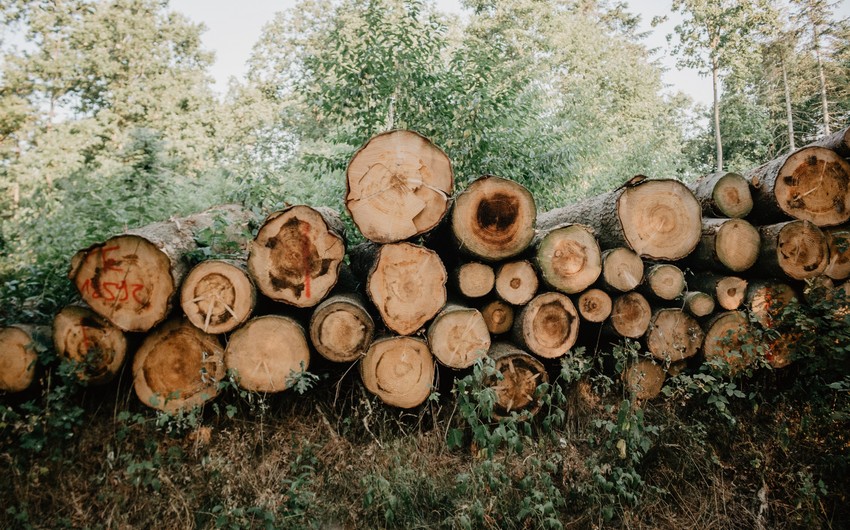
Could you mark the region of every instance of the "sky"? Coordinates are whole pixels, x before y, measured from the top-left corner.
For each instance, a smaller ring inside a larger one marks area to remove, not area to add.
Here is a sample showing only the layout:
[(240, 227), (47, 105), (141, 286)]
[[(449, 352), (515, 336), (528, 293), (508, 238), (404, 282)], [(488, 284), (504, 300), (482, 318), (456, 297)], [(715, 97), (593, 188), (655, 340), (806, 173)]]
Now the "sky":
[[(203, 23), (207, 28), (203, 36), (205, 48), (215, 52), (216, 58), (212, 71), (218, 92), (224, 92), (231, 77), (241, 78), (245, 73), (247, 61), (254, 43), (259, 39), (263, 26), (273, 18), (274, 13), (291, 8), (296, 2), (292, 0), (171, 0), (170, 4), (173, 9), (186, 15), (194, 21)], [(650, 23), (654, 17), (669, 15), (671, 0), (627, 0), (631, 11), (641, 15), (642, 29), (650, 33), (644, 42), (649, 49), (657, 49), (656, 55), (665, 69), (664, 80), (670, 93), (681, 91), (697, 102), (710, 105), (712, 98), (711, 80), (692, 69), (678, 69), (665, 35), (672, 33), (678, 19), (676, 15), (670, 16), (667, 22), (655, 28), (651, 27)], [(436, 0), (437, 7), (444, 12), (462, 14), (459, 0)], [(842, 0), (838, 9), (841, 16), (850, 16), (850, 0)]]

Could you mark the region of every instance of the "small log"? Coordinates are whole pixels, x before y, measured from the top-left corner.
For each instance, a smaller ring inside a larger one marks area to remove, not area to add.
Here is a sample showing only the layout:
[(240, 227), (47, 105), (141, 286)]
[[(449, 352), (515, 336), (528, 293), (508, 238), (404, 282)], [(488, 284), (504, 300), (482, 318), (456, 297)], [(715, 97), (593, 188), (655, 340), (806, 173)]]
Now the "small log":
[(707, 293), (696, 291), (689, 291), (684, 293), (683, 300), (683, 304), (685, 311), (698, 318), (706, 317), (714, 312), (716, 304), (713, 296)]
[(623, 247), (605, 250), (602, 254), (602, 266), (601, 287), (611, 293), (633, 291), (644, 279), (644, 262), (633, 250)]
[(598, 323), (604, 322), (610, 315), (612, 311), (612, 299), (606, 292), (600, 289), (589, 289), (581, 294), (578, 301), (578, 310), (582, 318), (589, 322)]
[(311, 317), (309, 325), (311, 342), (319, 354), (330, 361), (343, 363), (355, 361), (364, 355), (372, 341), (375, 330), (375, 324), (367, 309), (366, 300), (354, 291), (332, 295), (317, 306)]
[(775, 276), (787, 276), (791, 278), (801, 280), (814, 277), (824, 273), (829, 262), (830, 255), (825, 234), (816, 226), (810, 222), (804, 221), (790, 221), (782, 223), (760, 227), (759, 231), (762, 239), (758, 263), (759, 270), (762, 275)]
[(697, 321), (680, 309), (665, 308), (657, 311), (653, 314), (649, 327), (646, 340), (648, 352), (656, 359), (668, 362), (676, 362), (696, 355), (703, 343), (704, 334)]
[(781, 222), (789, 216), (803, 221), (809, 221), (820, 227), (841, 225), (850, 219), (850, 164), (832, 150), (822, 147), (803, 147), (748, 172), (744, 175), (753, 186), (755, 206), (751, 215), (760, 224)]
[(291, 386), (294, 377), (308, 369), (310, 360), (310, 353), (304, 328), (297, 322), (291, 318), (279, 315), (267, 315), (252, 319), (231, 335), (224, 354), (225, 366), (233, 373), (238, 386), (249, 391), (274, 393), (283, 391)]
[(513, 337), (517, 345), (524, 349), (541, 357), (548, 358), (557, 358), (566, 354), (577, 340), (579, 319), (578, 312), (570, 299), (564, 294), (553, 292), (547, 292), (539, 295), (532, 299), (520, 312), (514, 322), (513, 329)]
[(0, 328), (0, 391), (11, 392), (22, 392), (31, 386), (35, 378), (39, 350), (48, 344), (49, 330), (44, 326), (13, 325), (6, 327)]
[(591, 229), (583, 225), (571, 224), (554, 228), (536, 238), (533, 244), (535, 251), (535, 261), (545, 284), (551, 288), (569, 294), (578, 293), (585, 290), (598, 279), (602, 271), (601, 252), (597, 241)]
[(820, 139), (805, 147), (816, 146), (826, 148), (834, 151), (841, 157), (846, 158), (844, 159), (850, 158), (850, 127), (846, 127)]
[(260, 291), (270, 299), (298, 307), (313, 307), (322, 301), (337, 283), (340, 269), (346, 251), (342, 224), (337, 214), (329, 209), (297, 205), (272, 213), (267, 217), (250, 246), (248, 261), (248, 270)]
[(673, 300), (682, 295), (686, 287), (684, 274), (680, 268), (671, 264), (656, 264), (647, 269), (644, 282), (639, 288), (640, 292), (646, 296), (666, 301)]
[(480, 310), (489, 331), (492, 335), (498, 335), (506, 333), (511, 330), (514, 322), (514, 310), (512, 306), (501, 300), (491, 300), (482, 306)]
[(710, 320), (705, 327), (706, 331), (703, 346), (704, 357), (707, 362), (718, 362), (732, 373), (737, 373), (752, 362), (755, 346), (752, 342), (752, 336), (749, 332), (749, 322), (745, 313), (741, 311), (728, 311), (717, 315)]
[(742, 219), (724, 219), (704, 218), (701, 240), (694, 252), (687, 260), (696, 267), (703, 269), (716, 269), (725, 272), (741, 272), (750, 269), (758, 259), (761, 240), (758, 230), (748, 222)]
[(491, 344), (490, 334), (485, 320), (480, 312), (476, 309), (454, 304), (447, 304), (434, 319), (428, 328), (427, 334), (428, 344), (434, 357), (442, 364), (448, 367), (456, 369), (468, 368), (477, 360), (486, 356)]
[(197, 249), (196, 234), (224, 225), (224, 239), (241, 245), (249, 224), (254, 220), (253, 214), (237, 206), (227, 205), (218, 207), (184, 218), (148, 225), (111, 238), (79, 252), (72, 258), (69, 276), (86, 304), (93, 310), (124, 331), (145, 332), (164, 320), (170, 312), (180, 285), (188, 270), (187, 253)]
[(767, 280), (750, 281), (746, 295), (747, 306), (751, 314), (759, 324), (765, 328), (773, 328), (775, 320), (784, 308), (796, 298), (796, 293), (790, 285), (780, 282)]
[(197, 327), (210, 334), (219, 334), (229, 332), (246, 322), (254, 310), (257, 300), (256, 289), (248, 274), (245, 262), (233, 260), (209, 260), (197, 264), (188, 274), (181, 288), (181, 306), (189, 321)]
[(380, 338), (373, 342), (360, 364), (360, 374), (365, 387), (388, 405), (403, 408), (413, 408), (425, 402), (431, 392), (436, 370), (434, 360), (425, 341), (418, 338), (402, 336)]
[(110, 382), (122, 367), (128, 350), (128, 343), (124, 332), (87, 307), (71, 305), (64, 308), (55, 316), (53, 323), (53, 343), (58, 356), (75, 363), (80, 381), (85, 384), (98, 385)]
[(637, 177), (617, 190), (541, 214), (536, 221), (541, 232), (568, 223), (583, 223), (594, 229), (601, 247), (605, 249), (624, 246), (630, 248), (643, 258), (674, 261), (684, 258), (693, 251), (699, 241), (701, 229), (701, 207), (691, 191), (681, 182), (668, 179), (650, 180)]
[(487, 295), (492, 291), (495, 284), (495, 272), (491, 266), (480, 262), (467, 262), (454, 269), (452, 276), (452, 283), (460, 294), (469, 298), (480, 298)]
[(698, 290), (713, 295), (719, 306), (724, 309), (729, 311), (738, 309), (743, 303), (745, 298), (748, 283), (745, 279), (735, 276), (727, 276), (706, 272), (699, 272), (692, 278), (688, 280), (688, 287), (692, 290)]
[(660, 395), (666, 376), (664, 369), (654, 361), (647, 359), (640, 359), (632, 363), (623, 371), (622, 378), (625, 386), (628, 391), (633, 394), (636, 399), (643, 400), (650, 400)]
[(753, 208), (753, 199), (748, 181), (741, 174), (730, 172), (717, 172), (704, 176), (690, 187), (702, 208), (703, 215), (707, 217), (717, 217), (742, 218), (747, 216)]
[(187, 410), (200, 406), (216, 397), (219, 391), (219, 383), (225, 375), (223, 351), (217, 337), (206, 334), (184, 319), (172, 319), (161, 325), (146, 337), (134, 356), (133, 369), (134, 389), (141, 402), (150, 407), (170, 413)]
[(539, 284), (536, 270), (532, 264), (526, 260), (503, 263), (496, 271), (495, 288), (497, 295), (505, 301), (514, 305), (523, 305), (529, 302), (537, 292)]
[(829, 255), (829, 259), (828, 264), (824, 272), (825, 275), (834, 280), (843, 280), (850, 277), (850, 228), (845, 227), (840, 228), (824, 230), (827, 240)]
[(495, 377), (488, 379), (485, 384), (491, 387), (496, 393), (496, 401), (493, 408), (493, 415), (496, 419), (510, 416), (514, 412), (526, 412), (533, 415), (540, 409), (542, 402), (536, 396), (537, 387), (541, 384), (548, 383), (548, 375), (542, 363), (529, 354), (509, 343), (499, 342), (492, 345), (489, 352), (489, 357), (495, 361), (495, 368), (501, 374), (501, 378)]
[(347, 191), (344, 204), (358, 229), (369, 240), (378, 243), (392, 243), (402, 241), (424, 233), (435, 227), (446, 214), (454, 184), (454, 178), (450, 160), (444, 152), (424, 137), (412, 131), (398, 130), (375, 135), (352, 156), (346, 171)]
[(530, 192), (520, 184), (513, 181), (493, 176), (482, 176), (470, 184), (456, 199), (451, 215), (451, 228), (461, 250), (479, 258), (489, 261), (501, 260), (516, 256), (528, 248), (534, 238), (534, 225), (537, 212), (534, 198)]
[(612, 309), (610, 320), (611, 326), (615, 334), (622, 337), (637, 339), (641, 337), (647, 332), (652, 316), (652, 311), (650, 306), (645, 297), (636, 292), (629, 292), (614, 299), (612, 305)]

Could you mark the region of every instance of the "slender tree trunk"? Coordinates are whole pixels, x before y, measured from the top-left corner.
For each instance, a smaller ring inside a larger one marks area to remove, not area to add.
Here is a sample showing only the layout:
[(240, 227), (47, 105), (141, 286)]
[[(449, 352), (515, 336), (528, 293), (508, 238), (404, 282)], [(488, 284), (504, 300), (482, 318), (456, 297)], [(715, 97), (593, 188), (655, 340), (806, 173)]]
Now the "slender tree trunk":
[(713, 97), (714, 119), (714, 123), (716, 147), (716, 171), (723, 171), (723, 158), (722, 141), (720, 129), (720, 119), (718, 85), (719, 84), (718, 73), (719, 68), (716, 59), (712, 59), (712, 79)]
[(784, 57), (780, 57), (780, 62), (783, 79), (784, 92), (786, 116), (789, 145), (789, 151), (796, 151), (794, 132), (794, 128), (792, 111), (790, 87), (788, 81), (786, 62)]
[(820, 86), (824, 129), (823, 135), (830, 135), (830, 117), (828, 109), (828, 102), (827, 95), (825, 74), (818, 41), (819, 37), (816, 32), (814, 35), (815, 40), (814, 45), (814, 49), (817, 62)]

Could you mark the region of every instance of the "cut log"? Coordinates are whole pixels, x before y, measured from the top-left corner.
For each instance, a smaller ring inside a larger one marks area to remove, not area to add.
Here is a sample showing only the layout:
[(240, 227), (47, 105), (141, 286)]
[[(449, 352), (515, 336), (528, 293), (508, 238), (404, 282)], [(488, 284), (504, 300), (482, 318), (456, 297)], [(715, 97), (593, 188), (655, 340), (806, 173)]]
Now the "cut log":
[(633, 290), (644, 280), (644, 262), (633, 250), (623, 247), (605, 250), (602, 254), (602, 269), (601, 286), (609, 292), (627, 292)]
[(529, 354), (509, 343), (499, 342), (492, 345), (489, 352), (489, 357), (495, 361), (495, 368), (501, 374), (501, 378), (495, 377), (488, 379), (485, 383), (495, 391), (496, 399), (493, 409), (493, 416), (497, 419), (510, 416), (514, 412), (525, 412), (533, 415), (540, 409), (542, 402), (536, 395), (537, 388), (540, 384), (548, 383), (548, 375), (542, 363)]
[(229, 332), (246, 322), (254, 310), (257, 299), (256, 289), (248, 274), (245, 262), (233, 260), (209, 260), (200, 263), (191, 269), (181, 288), (181, 307), (191, 323), (208, 334), (219, 334)]
[(628, 184), (615, 191), (541, 214), (538, 218), (538, 228), (543, 231), (568, 223), (582, 223), (593, 227), (602, 248), (629, 247), (640, 256), (651, 259), (676, 261), (683, 258), (692, 252), (699, 241), (701, 230), (701, 207), (691, 191), (681, 182), (666, 179), (652, 180), (633, 179)]
[(761, 280), (750, 282), (746, 295), (747, 305), (751, 314), (759, 324), (765, 328), (772, 328), (776, 319), (785, 307), (797, 298), (794, 289), (788, 284), (775, 281)]
[[(388, 328), (401, 335), (409, 335), (420, 329), (425, 323), (436, 315), (446, 302), (446, 288), (447, 274), (442, 262), (436, 252), (410, 243), (396, 243), (379, 246), (371, 245), (359, 248), (352, 260), (371, 264), (367, 277), (367, 293), (377, 308), (383, 321)], [(362, 270), (362, 264), (354, 268)]]
[(693, 290), (698, 290), (713, 295), (719, 306), (724, 309), (729, 311), (738, 309), (743, 303), (745, 298), (748, 283), (745, 279), (735, 276), (727, 276), (706, 272), (697, 272), (694, 277), (688, 280), (688, 287)]
[(703, 351), (706, 362), (717, 364), (733, 373), (737, 373), (752, 362), (756, 346), (752, 342), (752, 336), (749, 332), (749, 322), (745, 313), (738, 311), (728, 311), (715, 316), (706, 325), (705, 339), (703, 345)]
[(513, 337), (517, 345), (543, 358), (557, 358), (566, 354), (577, 340), (579, 319), (577, 311), (571, 300), (564, 294), (552, 292), (540, 294), (531, 300), (520, 312), (514, 322), (513, 329)]
[(298, 307), (313, 307), (324, 299), (337, 282), (340, 268), (345, 255), (345, 243), (342, 236), (343, 228), (338, 216), (330, 209), (296, 205), (273, 213), (267, 217), (250, 246), (248, 269), (261, 292), (271, 299)]
[(666, 301), (673, 300), (682, 295), (686, 286), (684, 274), (680, 268), (671, 264), (657, 264), (649, 267), (645, 274), (645, 281), (639, 288), (642, 294), (646, 296)]
[(697, 321), (680, 309), (665, 308), (655, 312), (652, 317), (646, 339), (648, 352), (656, 359), (667, 362), (676, 362), (696, 355), (703, 343), (704, 334)]
[(539, 284), (536, 270), (532, 264), (526, 260), (503, 263), (496, 272), (495, 289), (498, 296), (508, 303), (515, 305), (523, 305), (529, 302), (537, 292)]
[(228, 205), (218, 207), (181, 219), (174, 219), (132, 230), (80, 251), (72, 258), (69, 276), (86, 304), (99, 314), (124, 331), (145, 332), (164, 320), (171, 310), (180, 284), (188, 271), (187, 253), (198, 248), (195, 237), (205, 230), (212, 230), (219, 226), (226, 227), (222, 238), (235, 244), (244, 244), (244, 233), (250, 233), (248, 225), (254, 220), (253, 215), (240, 207)]
[(491, 292), (495, 284), (495, 272), (491, 266), (480, 262), (469, 262), (461, 265), (455, 269), (452, 274), (453, 284), (461, 295), (470, 298), (479, 298), (485, 296)]
[(346, 172), (347, 191), (345, 205), (356, 226), (368, 240), (378, 243), (392, 243), (405, 240), (426, 232), (437, 226), (446, 213), (455, 182), (450, 161), (444, 152), (424, 137), (411, 131), (395, 130), (374, 136), (354, 154), (349, 163)]
[(805, 147), (751, 170), (744, 175), (753, 186), (755, 206), (751, 215), (759, 224), (776, 223), (789, 217), (811, 222), (818, 226), (835, 226), (847, 222), (850, 217), (850, 164), (833, 151), (822, 147)]
[(534, 197), (525, 187), (513, 181), (493, 176), (483, 176), (472, 182), (456, 199), (451, 215), (451, 223), (452, 231), (462, 251), (488, 261), (502, 260), (521, 254), (531, 243), (534, 236), (534, 224), (537, 213)]
[(436, 369), (433, 357), (425, 341), (412, 337), (384, 337), (373, 342), (360, 364), (360, 374), (365, 387), (385, 403), (400, 408), (413, 408), (423, 403), (431, 393)]
[(684, 293), (683, 302), (684, 309), (693, 316), (699, 318), (708, 316), (714, 312), (716, 304), (713, 296), (707, 293), (696, 291), (689, 291)]
[(11, 392), (22, 392), (31, 386), (35, 377), (38, 358), (38, 351), (48, 345), (49, 335), (49, 329), (41, 326), (15, 325), (0, 328), (0, 391)]
[(640, 359), (635, 362), (630, 364), (624, 371), (622, 375), (623, 381), (627, 390), (634, 395), (635, 398), (641, 400), (650, 400), (660, 395), (666, 376), (664, 369), (654, 361), (647, 359)]
[(477, 360), (486, 356), (491, 344), (490, 334), (485, 320), (477, 309), (449, 303), (434, 319), (427, 331), (428, 344), (434, 357), (442, 364), (450, 368), (461, 369), (469, 367)]
[(815, 225), (806, 221), (791, 221), (782, 223), (760, 227), (761, 245), (758, 263), (760, 274), (771, 276), (787, 276), (791, 278), (801, 280), (814, 277), (824, 273), (829, 262), (829, 251), (825, 234)]
[(829, 251), (829, 260), (826, 268), (824, 274), (834, 280), (843, 280), (850, 277), (850, 228), (844, 227), (845, 228), (829, 229), (824, 231), (827, 238), (827, 242)]
[(492, 300), (481, 307), (481, 313), (489, 331), (493, 335), (499, 335), (507, 332), (511, 330), (514, 322), (514, 310), (512, 306), (501, 300)]
[(238, 385), (246, 390), (258, 392), (280, 392), (292, 386), (294, 379), (301, 373), (308, 370), (310, 359), (310, 353), (304, 328), (297, 322), (291, 318), (279, 315), (267, 315), (254, 318), (231, 335), (224, 354), (225, 365), (233, 374)]
[(219, 383), (225, 375), (223, 351), (217, 337), (204, 333), (184, 319), (172, 319), (157, 328), (147, 336), (134, 356), (133, 369), (134, 387), (138, 398), (146, 405), (170, 413), (187, 410), (200, 406), (216, 397), (219, 391)]
[(71, 305), (64, 308), (55, 316), (53, 323), (53, 343), (58, 356), (75, 363), (77, 375), (82, 383), (96, 385), (109, 383), (122, 367), (128, 350), (128, 343), (124, 332), (87, 307)]
[(695, 251), (688, 260), (695, 268), (720, 270), (726, 272), (741, 272), (750, 269), (758, 260), (760, 245), (760, 236), (758, 230), (748, 222), (742, 219), (724, 219), (704, 218), (701, 240)]
[(589, 322), (598, 323), (604, 322), (610, 315), (612, 311), (612, 299), (606, 292), (600, 289), (589, 289), (580, 295), (578, 302), (578, 309), (581, 317)]
[(850, 127), (839, 130), (812, 143), (805, 147), (816, 146), (826, 148), (834, 151), (841, 157), (845, 158), (850, 158)]
[(533, 244), (535, 248), (535, 260), (544, 283), (551, 288), (569, 294), (578, 293), (585, 290), (597, 280), (602, 271), (601, 252), (597, 241), (591, 229), (582, 225), (572, 224), (554, 228), (536, 239)]
[(647, 332), (652, 315), (652, 311), (650, 306), (645, 297), (636, 292), (629, 292), (614, 299), (612, 305), (612, 310), (610, 318), (611, 327), (616, 334), (622, 337), (637, 339), (641, 337)]
[(332, 295), (316, 307), (311, 317), (309, 327), (311, 341), (317, 352), (330, 361), (343, 363), (355, 361), (364, 355), (372, 341), (375, 330), (374, 321), (368, 312), (365, 299), (357, 293), (350, 292)]
[(729, 172), (717, 172), (704, 176), (690, 187), (701, 204), (703, 215), (707, 217), (717, 217), (740, 218), (746, 217), (753, 208), (753, 200), (749, 183), (741, 174)]

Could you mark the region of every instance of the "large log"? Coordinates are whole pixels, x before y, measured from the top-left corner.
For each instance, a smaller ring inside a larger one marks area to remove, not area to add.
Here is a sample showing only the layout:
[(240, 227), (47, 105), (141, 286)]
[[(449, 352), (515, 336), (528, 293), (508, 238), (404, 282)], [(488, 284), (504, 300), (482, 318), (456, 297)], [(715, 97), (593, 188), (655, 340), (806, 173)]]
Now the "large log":
[(674, 300), (684, 292), (686, 285), (684, 274), (680, 268), (671, 264), (654, 264), (646, 270), (644, 283), (639, 288), (640, 292), (648, 297), (666, 301)]
[(850, 157), (850, 127), (846, 127), (822, 138), (805, 147), (816, 146), (833, 150), (840, 156), (846, 159)]
[(505, 301), (513, 305), (523, 305), (529, 302), (537, 292), (539, 284), (537, 273), (533, 265), (528, 260), (518, 260), (520, 261), (505, 262), (496, 270), (495, 289), (498, 296)]
[(597, 241), (591, 229), (582, 225), (570, 224), (551, 229), (536, 238), (533, 244), (535, 248), (535, 261), (545, 284), (551, 288), (569, 294), (578, 293), (585, 290), (597, 280), (602, 271), (601, 252)]
[(829, 259), (827, 267), (824, 272), (825, 275), (834, 280), (843, 280), (850, 277), (850, 228), (846, 227), (825, 230), (829, 252)]
[(819, 226), (834, 226), (847, 222), (850, 217), (850, 164), (830, 149), (814, 146), (803, 148), (780, 157), (748, 172), (744, 175), (753, 186), (755, 206), (750, 216), (761, 224), (781, 222), (788, 217), (811, 222)]
[(726, 272), (741, 272), (750, 269), (758, 259), (761, 239), (758, 230), (748, 222), (742, 219), (728, 219), (704, 218), (700, 242), (695, 250), (688, 260), (695, 268), (720, 270)]
[(494, 360), (496, 370), (502, 376), (489, 378), (485, 383), (495, 391), (496, 399), (493, 408), (493, 417), (498, 418), (510, 416), (512, 412), (526, 412), (532, 414), (536, 413), (541, 405), (541, 401), (536, 395), (537, 388), (540, 384), (548, 383), (548, 375), (543, 364), (532, 356), (511, 344), (504, 342), (492, 344), (488, 356)]
[(739, 308), (743, 303), (745, 298), (748, 283), (745, 279), (735, 276), (728, 276), (707, 272), (697, 272), (694, 276), (688, 280), (688, 288), (691, 290), (698, 290), (709, 294), (713, 296), (720, 307), (726, 310), (734, 310)]
[(502, 300), (494, 299), (482, 305), (480, 311), (489, 331), (493, 335), (498, 335), (506, 333), (512, 329), (514, 321), (514, 310), (512, 306)]
[(247, 266), (244, 261), (215, 259), (202, 262), (193, 267), (183, 282), (180, 301), (184, 313), (192, 324), (209, 334), (219, 334), (229, 332), (246, 322), (254, 310), (257, 300), (256, 288), (247, 271)]
[(0, 328), (0, 391), (11, 392), (22, 392), (31, 386), (35, 377), (38, 358), (38, 351), (49, 344), (49, 330), (42, 326), (17, 325)]
[(581, 294), (577, 304), (580, 315), (589, 322), (598, 323), (604, 322), (610, 315), (612, 311), (612, 299), (606, 292), (600, 289), (589, 289)]
[(468, 368), (477, 360), (486, 356), (491, 344), (491, 340), (486, 321), (477, 309), (462, 306), (455, 304), (447, 304), (434, 319), (428, 328), (427, 333), (428, 344), (434, 357), (442, 364), (448, 367), (456, 369)]
[(705, 326), (705, 338), (703, 344), (703, 352), (706, 361), (718, 364), (733, 373), (740, 371), (752, 362), (755, 346), (752, 342), (752, 336), (749, 332), (749, 322), (745, 313), (738, 311), (728, 311), (714, 316)]
[(187, 253), (198, 248), (195, 237), (204, 232), (223, 225), (223, 238), (231, 242), (244, 243), (244, 234), (249, 231), (248, 226), (254, 219), (253, 214), (237, 206), (225, 205), (180, 219), (173, 219), (132, 230), (80, 251), (72, 258), (69, 276), (86, 304), (99, 314), (124, 331), (145, 332), (164, 320), (171, 310), (180, 284), (188, 271)]
[(224, 355), (225, 365), (233, 374), (237, 383), (240, 387), (250, 391), (274, 393), (282, 391), (292, 386), (294, 378), (309, 368), (310, 352), (304, 328), (297, 322), (291, 318), (279, 315), (267, 315), (252, 319), (230, 336)]
[(495, 273), (493, 267), (487, 264), (479, 262), (467, 262), (455, 268), (452, 273), (452, 283), (460, 294), (468, 298), (480, 298), (490, 293), (495, 285)]
[(360, 374), (365, 387), (385, 403), (400, 408), (413, 408), (423, 403), (431, 393), (436, 369), (433, 357), (425, 341), (417, 338), (416, 337), (384, 337), (373, 342), (360, 364)]
[(623, 247), (605, 250), (602, 254), (602, 268), (601, 285), (607, 292), (627, 292), (635, 289), (644, 279), (644, 262), (633, 250)]
[(651, 180), (642, 180), (635, 178), (620, 189), (541, 214), (537, 221), (539, 230), (547, 230), (566, 223), (581, 223), (591, 226), (598, 237), (601, 247), (605, 249), (626, 246), (645, 258), (672, 261), (682, 259), (693, 251), (699, 241), (701, 230), (701, 207), (691, 191), (681, 182), (667, 179)]
[(534, 236), (534, 225), (537, 212), (534, 198), (528, 190), (518, 183), (498, 177), (486, 175), (474, 181), (456, 198), (451, 215), (451, 226), (453, 234), (459, 245), (461, 251), (488, 261), (502, 260), (521, 254), (531, 243)]
[(367, 239), (377, 243), (391, 243), (405, 240), (426, 232), (437, 226), (447, 211), (454, 184), (454, 179), (450, 160), (442, 150), (420, 135), (411, 131), (395, 130), (374, 136), (352, 156), (346, 171), (347, 192), (345, 199), (345, 205), (356, 226)]
[(539, 295), (532, 299), (520, 312), (514, 322), (513, 331), (513, 337), (517, 345), (541, 357), (548, 358), (557, 358), (565, 355), (576, 342), (578, 334), (579, 317), (576, 309), (571, 300), (564, 294), (553, 292), (547, 292)]
[(345, 254), (345, 242), (342, 236), (343, 226), (336, 213), (326, 208), (313, 208), (302, 205), (295, 205), (273, 213), (267, 217), (250, 246), (248, 269), (261, 292), (271, 299), (298, 307), (313, 307), (322, 301), (336, 284)]
[(623, 372), (622, 377), (625, 386), (628, 391), (633, 394), (636, 399), (643, 400), (650, 400), (660, 395), (666, 376), (666, 374), (662, 366), (649, 359), (641, 359), (629, 364)]
[(614, 299), (612, 305), (612, 311), (610, 317), (611, 328), (616, 335), (623, 337), (636, 339), (642, 337), (648, 329), (652, 316), (652, 311), (650, 306), (645, 297), (636, 292), (629, 292)]
[(133, 369), (134, 388), (139, 400), (148, 406), (170, 413), (187, 410), (200, 406), (216, 397), (219, 391), (219, 383), (225, 375), (223, 351), (217, 337), (206, 334), (184, 319), (171, 319), (148, 334), (134, 356)]
[(64, 307), (55, 317), (53, 323), (53, 343), (58, 356), (75, 363), (79, 380), (85, 384), (99, 385), (110, 382), (122, 367), (128, 350), (128, 342), (124, 332), (87, 307), (74, 305)]
[(352, 362), (362, 357), (366, 352), (373, 339), (375, 328), (374, 321), (368, 311), (365, 299), (357, 293), (347, 292), (332, 295), (317, 306), (311, 317), (309, 326), (311, 342), (319, 354), (334, 362)]
[(676, 362), (696, 355), (703, 343), (704, 333), (697, 321), (680, 309), (666, 308), (657, 311), (653, 314), (646, 337), (647, 349), (654, 358), (667, 362)]
[(741, 174), (730, 172), (717, 172), (705, 176), (690, 186), (702, 208), (703, 215), (707, 217), (715, 217), (742, 218), (747, 216), (753, 208), (753, 199), (748, 181)]
[(791, 278), (801, 280), (818, 276), (824, 272), (829, 262), (829, 251), (825, 234), (817, 226), (807, 221), (791, 221), (782, 223), (760, 227), (761, 247), (757, 264), (760, 272), (763, 276), (787, 276)]

